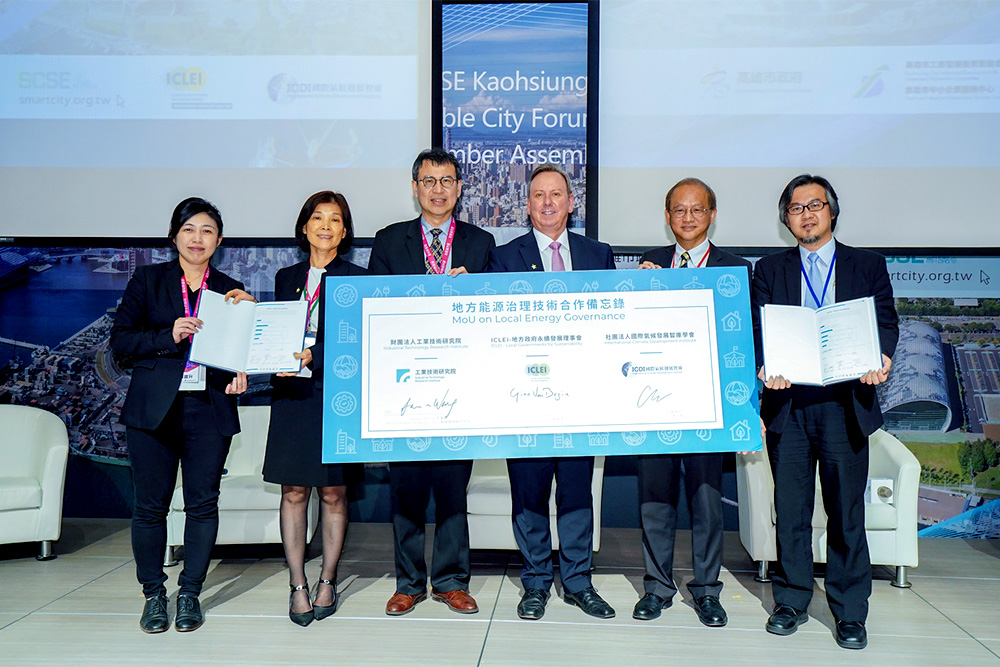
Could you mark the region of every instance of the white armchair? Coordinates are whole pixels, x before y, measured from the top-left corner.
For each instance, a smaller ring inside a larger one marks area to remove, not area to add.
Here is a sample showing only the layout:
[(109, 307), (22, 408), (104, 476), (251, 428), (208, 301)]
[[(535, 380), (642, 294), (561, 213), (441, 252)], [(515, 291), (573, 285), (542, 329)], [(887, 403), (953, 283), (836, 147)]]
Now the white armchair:
[(37, 408), (12, 405), (0, 405), (0, 484), (0, 543), (40, 542), (39, 560), (52, 560), (52, 542), (60, 538), (65, 479), (69, 447), (67, 429), (63, 422), (53, 414)]
[[(239, 411), (241, 432), (233, 438), (220, 487), (218, 544), (268, 544), (281, 542), (279, 516), (281, 486), (263, 481), (262, 472), (270, 413), (270, 406), (240, 406)], [(185, 517), (181, 472), (179, 475), (167, 518), (167, 547), (164, 564), (171, 565), (176, 564), (173, 553), (174, 548), (182, 545)], [(309, 502), (307, 525), (307, 541), (312, 538), (318, 516), (318, 503), (314, 493)]]
[[(472, 474), (468, 487), (467, 503), (470, 545), (474, 549), (491, 549), (514, 550), (518, 548), (513, 534), (511, 488), (505, 459), (474, 460)], [(595, 457), (592, 485), (594, 520), (594, 552), (599, 551), (601, 542), (601, 513), (605, 457)], [(553, 483), (549, 512), (553, 549), (558, 549), (559, 544), (556, 523), (555, 488)]]
[[(914, 455), (895, 437), (880, 428), (869, 437), (869, 479), (894, 479), (892, 504), (865, 502), (865, 524), (872, 564), (894, 566), (897, 570), (892, 586), (909, 587), (906, 570), (918, 566), (917, 525), (917, 510), (920, 464)], [(751, 558), (759, 563), (758, 581), (768, 581), (768, 563), (777, 559), (775, 529), (774, 484), (766, 450), (737, 455), (737, 482), (739, 505), (740, 540)], [(812, 520), (813, 532), (813, 556), (815, 562), (825, 563), (827, 547), (826, 514), (823, 507), (819, 481), (817, 475), (815, 506)]]

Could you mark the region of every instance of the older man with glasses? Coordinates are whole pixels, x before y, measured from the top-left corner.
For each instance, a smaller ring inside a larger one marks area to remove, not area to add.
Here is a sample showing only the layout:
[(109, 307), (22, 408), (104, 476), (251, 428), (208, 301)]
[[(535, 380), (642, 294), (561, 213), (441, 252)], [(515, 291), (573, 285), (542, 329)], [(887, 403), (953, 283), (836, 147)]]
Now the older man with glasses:
[[(720, 579), (723, 546), (722, 473), (725, 454), (719, 453), (640, 455), (637, 462), (643, 551), (646, 570), (644, 578), (644, 594), (634, 607), (633, 618), (645, 621), (656, 619), (663, 609), (670, 607), (677, 588), (673, 573), (673, 565), (680, 484), (682, 472), (692, 526), (692, 552), (694, 577), (687, 585), (700, 621), (709, 628), (727, 625), (728, 617), (719, 599), (723, 585)], [(685, 178), (670, 188), (665, 197), (665, 215), (667, 223), (676, 240), (675, 245), (648, 250), (640, 260), (639, 269), (678, 269), (706, 267), (744, 267), (750, 273), (750, 262), (723, 250), (710, 242), (708, 236), (717, 214), (716, 195), (710, 186), (696, 178)]]

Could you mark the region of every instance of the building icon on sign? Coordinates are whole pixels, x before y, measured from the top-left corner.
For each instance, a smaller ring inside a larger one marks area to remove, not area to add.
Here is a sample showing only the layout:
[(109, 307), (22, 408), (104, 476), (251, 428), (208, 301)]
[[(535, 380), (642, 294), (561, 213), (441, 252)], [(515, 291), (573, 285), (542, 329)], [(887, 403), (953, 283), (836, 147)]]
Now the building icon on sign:
[(742, 325), (741, 317), (737, 311), (733, 311), (722, 317), (723, 331), (741, 331)]
[(356, 454), (356, 443), (355, 439), (350, 437), (344, 430), (338, 430), (336, 438), (336, 454), (341, 455), (351, 455)]
[(588, 433), (588, 442), (591, 447), (605, 446), (609, 446), (609, 434), (605, 432), (600, 432), (596, 433)]
[(345, 320), (341, 320), (338, 325), (338, 343), (357, 343), (357, 330), (353, 327)]
[(732, 351), (724, 355), (724, 364), (726, 368), (744, 368), (746, 355), (738, 351), (738, 347), (733, 347)]

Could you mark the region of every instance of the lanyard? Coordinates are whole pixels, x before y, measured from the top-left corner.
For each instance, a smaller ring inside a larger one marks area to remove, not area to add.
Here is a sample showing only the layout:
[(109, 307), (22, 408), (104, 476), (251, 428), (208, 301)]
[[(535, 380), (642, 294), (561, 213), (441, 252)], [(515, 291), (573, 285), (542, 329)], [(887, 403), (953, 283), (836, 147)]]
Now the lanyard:
[[(708, 256), (710, 252), (711, 248), (709, 247), (706, 251), (702, 258), (694, 268), (701, 268), (707, 261)], [(673, 268), (679, 268), (678, 263), (680, 257), (675, 248), (675, 252), (673, 258)], [(690, 262), (684, 269), (691, 266)]]
[[(182, 270), (182, 275), (180, 279), (185, 317), (192, 317), (188, 292), (188, 284)], [(195, 314), (197, 313), (202, 295), (207, 288), (207, 281), (209, 276), (210, 270), (208, 266), (206, 266), (201, 286), (199, 290), (198, 297), (195, 306)], [(185, 371), (190, 371), (198, 366), (188, 361), (185, 366)], [(193, 341), (193, 333), (189, 337), (189, 341)]]
[(822, 307), (834, 270), (836, 258), (836, 250), (831, 260), (830, 267), (824, 283), (822, 295), (818, 298), (804, 266), (800, 262), (800, 267), (802, 274), (805, 279), (807, 287), (812, 297), (818, 308)]
[(453, 216), (449, 222), (450, 227), (448, 233), (440, 262), (435, 259), (426, 238), (426, 233), (421, 228), (421, 236), (424, 253), (428, 263), (435, 274), (443, 274), (449, 259), (456, 227)]
[(322, 274), (320, 274), (319, 281), (311, 296), (309, 293), (308, 286), (311, 268), (307, 267), (307, 273), (304, 291), (304, 295), (308, 304), (307, 307), (307, 315), (306, 328), (308, 332), (310, 322), (314, 311), (318, 304), (318, 297), (322, 281)]

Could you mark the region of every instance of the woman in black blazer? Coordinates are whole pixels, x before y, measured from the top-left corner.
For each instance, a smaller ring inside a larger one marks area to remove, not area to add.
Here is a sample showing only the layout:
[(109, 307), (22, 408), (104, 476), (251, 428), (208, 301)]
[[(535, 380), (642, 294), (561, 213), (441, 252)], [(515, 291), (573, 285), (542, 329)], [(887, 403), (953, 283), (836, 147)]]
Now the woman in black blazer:
[(177, 478), (178, 463), (182, 466), (185, 508), (184, 567), (178, 578), (179, 587), (175, 628), (183, 632), (197, 629), (204, 621), (198, 600), (206, 575), (218, 528), (218, 501), (221, 475), (232, 437), (240, 430), (235, 395), (246, 390), (246, 376), (187, 363), (191, 340), (203, 323), (195, 316), (202, 288), (226, 294), (226, 298), (253, 300), (240, 283), (208, 265), (222, 238), (223, 221), (218, 210), (204, 199), (190, 198), (180, 202), (173, 212), (168, 236), (179, 252), (176, 260), (137, 268), (127, 286), (110, 332), (113, 352), (133, 358), (133, 372), (119, 421), (125, 426), (135, 492), (131, 539), (138, 577), (146, 600), (139, 626), (147, 633), (163, 632), (169, 627), (163, 559), (166, 546), (166, 516)]
[[(336, 609), (336, 570), (344, 542), (348, 520), (346, 482), (352, 471), (346, 465), (322, 464), (323, 292), (328, 277), (365, 274), (365, 270), (342, 259), (353, 243), (353, 227), (347, 199), (339, 193), (324, 191), (308, 197), (296, 220), (295, 237), (301, 249), (309, 253), (309, 259), (278, 271), (275, 278), (275, 299), (280, 300), (305, 300), (309, 303), (305, 350), (294, 355), (303, 362), (300, 374), (282, 373), (272, 377), (273, 392), (270, 421), (263, 473), (265, 481), (281, 484), (280, 525), (290, 580), (289, 618), (301, 626), (329, 617)], [(314, 487), (318, 489), (321, 505), (321, 526), (323, 561), (319, 582), (311, 601), (305, 570), (308, 501)], [(361, 473), (358, 465), (352, 472)]]

